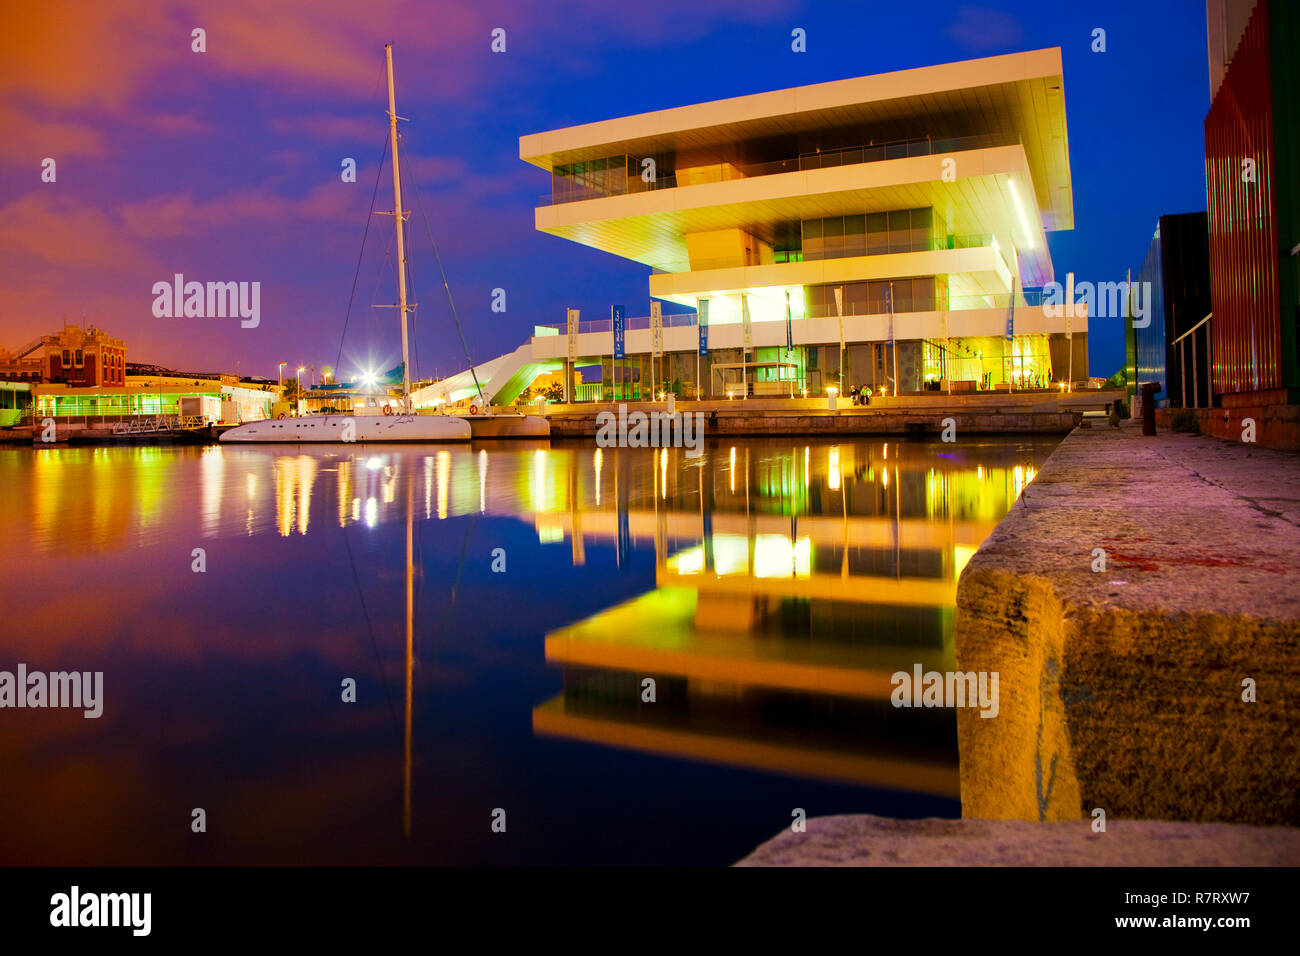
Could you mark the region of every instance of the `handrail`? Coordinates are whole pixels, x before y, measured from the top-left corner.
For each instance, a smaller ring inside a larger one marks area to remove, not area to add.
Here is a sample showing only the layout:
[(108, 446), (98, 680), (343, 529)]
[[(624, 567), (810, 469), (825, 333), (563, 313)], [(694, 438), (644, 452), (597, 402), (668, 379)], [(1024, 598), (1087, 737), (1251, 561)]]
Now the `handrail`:
[(1176, 345), (1184, 339), (1188, 337), (1203, 325), (1210, 321), (1212, 317), (1212, 312), (1208, 314), (1194, 326), (1182, 335), (1175, 339), (1171, 344)]
[[(633, 173), (613, 188), (582, 184), (560, 177), (554, 178), (552, 192), (538, 197), (540, 207), (614, 196), (793, 172), (805, 171), (984, 148), (1015, 145), (1021, 142), (1019, 136), (1005, 133), (987, 133), (961, 137), (937, 139), (925, 137), (851, 146), (756, 164), (722, 162), (697, 166), (685, 166), (669, 175), (659, 176), (647, 183)], [(555, 193), (555, 183), (574, 182), (568, 195)], [(680, 174), (687, 174), (682, 183)]]

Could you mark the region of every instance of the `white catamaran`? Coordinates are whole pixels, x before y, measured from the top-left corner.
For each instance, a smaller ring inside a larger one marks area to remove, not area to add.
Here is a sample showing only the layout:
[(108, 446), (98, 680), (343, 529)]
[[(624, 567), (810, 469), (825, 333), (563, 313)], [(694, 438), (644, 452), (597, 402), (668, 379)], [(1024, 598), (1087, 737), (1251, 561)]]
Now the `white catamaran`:
[(403, 224), (405, 217), (402, 201), (391, 43), (385, 46), (386, 55), (396, 234), (397, 268), (403, 368), (403, 387), (400, 414), (327, 415), (319, 414), (245, 423), (227, 431), (219, 438), (223, 442), (445, 442), (468, 441), (473, 437), (470, 423), (463, 418), (447, 415), (421, 415), (413, 413), (410, 395), (410, 385), (407, 312), (406, 261)]

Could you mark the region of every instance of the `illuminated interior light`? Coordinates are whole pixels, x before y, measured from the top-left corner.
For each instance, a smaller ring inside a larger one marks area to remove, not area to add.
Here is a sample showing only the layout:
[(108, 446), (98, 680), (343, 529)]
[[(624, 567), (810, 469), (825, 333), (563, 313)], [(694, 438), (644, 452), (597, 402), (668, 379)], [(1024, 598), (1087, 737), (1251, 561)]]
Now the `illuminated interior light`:
[(670, 558), (667, 563), (669, 568), (680, 575), (692, 575), (702, 573), (704, 569), (704, 550), (702, 545), (686, 550)]

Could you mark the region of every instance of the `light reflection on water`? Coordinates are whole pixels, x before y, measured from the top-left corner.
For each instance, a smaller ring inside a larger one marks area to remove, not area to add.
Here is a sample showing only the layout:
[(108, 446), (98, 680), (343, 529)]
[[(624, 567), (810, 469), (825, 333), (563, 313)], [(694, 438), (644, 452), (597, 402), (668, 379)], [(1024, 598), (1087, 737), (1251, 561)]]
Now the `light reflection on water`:
[[(912, 816), (958, 814), (956, 727), (952, 712), (889, 708), (889, 674), (921, 661), (927, 669), (952, 667), (952, 611), (959, 572), (1049, 454), (1054, 442), (963, 444), (788, 440), (719, 443), (694, 460), (677, 450), (618, 450), (563, 443), (421, 447), (8, 449), (0, 452), (0, 529), (9, 558), (0, 667), (104, 670), (107, 712), (98, 722), (52, 711), (0, 711), (0, 795), (0, 862), (730, 862), (788, 823), (791, 809)], [(213, 824), (200, 843), (187, 832), (190, 809), (201, 805)], [(358, 680), (358, 703), (342, 704), (338, 689), (344, 676)], [(509, 811), (508, 837), (489, 832), (494, 807)], [(195, 549), (203, 549), (206, 572), (192, 571)]]

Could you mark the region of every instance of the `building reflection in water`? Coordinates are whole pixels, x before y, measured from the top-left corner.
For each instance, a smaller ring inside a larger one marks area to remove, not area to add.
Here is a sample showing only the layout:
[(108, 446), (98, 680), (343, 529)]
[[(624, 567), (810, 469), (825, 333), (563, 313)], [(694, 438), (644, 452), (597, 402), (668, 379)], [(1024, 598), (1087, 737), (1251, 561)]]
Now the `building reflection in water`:
[[(546, 635), (546, 661), (563, 671), (564, 691), (533, 710), (536, 732), (670, 756), (958, 798), (955, 715), (947, 710), (898, 710), (889, 705), (892, 673), (921, 664), (925, 670), (954, 670), (953, 613), (960, 570), (1031, 479), (1050, 447), (991, 445), (963, 452), (947, 444), (726, 444), (693, 461), (677, 450), (587, 452), (589, 468), (572, 452), (567, 508), (537, 493), (536, 523), (541, 540), (571, 539), (575, 564), (582, 562), (589, 543), (611, 544), (620, 563), (632, 548), (654, 549), (656, 589)], [(612, 502), (600, 501), (601, 484), (614, 489)]]
[[(265, 537), (278, 547), (248, 543), (245, 569), (229, 569), (228, 585), (259, 579), (351, 588), (357, 571), (339, 563), (354, 560), (388, 605), (375, 618), (406, 620), (401, 635), (402, 678), (392, 688), (406, 703), (397, 713), (401, 773), (401, 832), (419, 834), (420, 780), (410, 761), (435, 743), (435, 727), (420, 725), (439, 667), (418, 653), (436, 621), (419, 617), (420, 525), (480, 516), (524, 522), (550, 559), (573, 563), (593, 593), (629, 593), (609, 579), (645, 581), (641, 593), (545, 634), (544, 657), (560, 693), (527, 697), (534, 737), (872, 787), (958, 798), (956, 724), (952, 711), (891, 708), (889, 675), (919, 663), (927, 670), (953, 667), (953, 609), (959, 572), (1051, 452), (1053, 441), (968, 444), (757, 440), (713, 445), (696, 459), (677, 449), (598, 449), (586, 444), (487, 444), (453, 448), (62, 448), (0, 457), (0, 478), (13, 474), (13, 507), (0, 513), (0, 530), (22, 543), (62, 588), (80, 572), (67, 555), (114, 553), (123, 561), (179, 552), (186, 572), (193, 543), (212, 537)], [(243, 640), (241, 629), (229, 653), (258, 654), (258, 667), (275, 674), (286, 644)], [(384, 548), (401, 526), (406, 570), (402, 598), (389, 585), (395, 551)], [(287, 588), (286, 620), (317, 613), (311, 588)], [(510, 631), (524, 641), (558, 617), (559, 600)], [(425, 538), (430, 550), (463, 562), (470, 522), (451, 542)], [(159, 627), (137, 654), (167, 656), (174, 642), (173, 630)], [(295, 577), (282, 566), (286, 554), (322, 556)], [(335, 622), (319, 618), (310, 646), (327, 646)], [(517, 580), (504, 575), (476, 585), (480, 597)], [(356, 524), (391, 532), (339, 542)], [(320, 549), (283, 551), (310, 534)], [(355, 624), (339, 619), (340, 637), (347, 647)], [(654, 703), (642, 699), (645, 679), (655, 681)], [(438, 606), (443, 614), (456, 600), (455, 584)], [(514, 703), (497, 690), (494, 713)]]
[(341, 527), (407, 519), (397, 489), (402, 482), (420, 500), (424, 520), (474, 514), (508, 515), (533, 523), (540, 543), (569, 542), (573, 565), (585, 565), (589, 547), (604, 546), (621, 567), (635, 550), (654, 552), (655, 589), (546, 635), (545, 660), (563, 674), (563, 691), (533, 709), (534, 732), (674, 757), (959, 799), (955, 714), (945, 709), (897, 709), (890, 706), (891, 675), (899, 670), (954, 670), (953, 621), (957, 581), (963, 567), (1033, 477), (1053, 443), (966, 445), (920, 443), (768, 441), (716, 446), (694, 460), (678, 449), (595, 449), (577, 446), (372, 452), (362, 457), (291, 455), (274, 459), (276, 526), (282, 535), (308, 533), (316, 470), (334, 470), (335, 518)]

